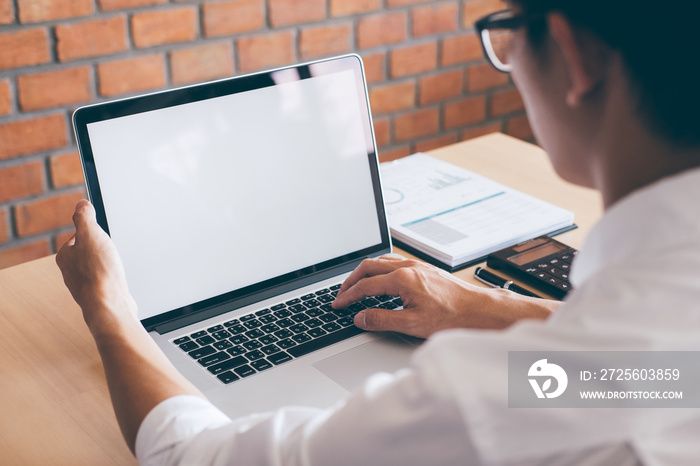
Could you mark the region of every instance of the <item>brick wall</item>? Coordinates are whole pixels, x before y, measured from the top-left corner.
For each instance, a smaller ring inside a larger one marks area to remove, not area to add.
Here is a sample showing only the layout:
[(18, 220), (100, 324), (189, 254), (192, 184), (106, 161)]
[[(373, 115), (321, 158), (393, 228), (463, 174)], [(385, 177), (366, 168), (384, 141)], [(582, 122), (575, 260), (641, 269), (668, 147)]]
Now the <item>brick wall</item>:
[(53, 253), (72, 235), (71, 215), (75, 202), (84, 196), (83, 179), (70, 123), (70, 114), (80, 105), (349, 52), (358, 52), (365, 60), (380, 160), (389, 160), (498, 130), (525, 138), (531, 137), (520, 97), (507, 76), (496, 72), (483, 59), (479, 41), (471, 27), (476, 18), (503, 7), (499, 0), (0, 0), (0, 268)]

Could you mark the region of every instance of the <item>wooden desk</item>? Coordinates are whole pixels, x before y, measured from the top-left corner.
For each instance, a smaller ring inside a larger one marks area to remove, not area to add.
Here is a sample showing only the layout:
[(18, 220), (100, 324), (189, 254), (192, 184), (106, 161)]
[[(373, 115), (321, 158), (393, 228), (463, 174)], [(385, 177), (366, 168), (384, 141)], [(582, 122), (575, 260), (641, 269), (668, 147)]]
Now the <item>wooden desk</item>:
[[(136, 463), (122, 439), (112, 410), (100, 360), (92, 339), (83, 322), (80, 311), (65, 287), (52, 256), (0, 271), (0, 463), (11, 465), (127, 465)], [(480, 173), (495, 180), (574, 211), (580, 228), (561, 236), (562, 241), (580, 248), (582, 239), (601, 214), (599, 196), (594, 192), (572, 186), (558, 179), (551, 168), (545, 154), (536, 147), (500, 134), (495, 134), (430, 152), (436, 156)], [(474, 284), (471, 268), (456, 274)]]

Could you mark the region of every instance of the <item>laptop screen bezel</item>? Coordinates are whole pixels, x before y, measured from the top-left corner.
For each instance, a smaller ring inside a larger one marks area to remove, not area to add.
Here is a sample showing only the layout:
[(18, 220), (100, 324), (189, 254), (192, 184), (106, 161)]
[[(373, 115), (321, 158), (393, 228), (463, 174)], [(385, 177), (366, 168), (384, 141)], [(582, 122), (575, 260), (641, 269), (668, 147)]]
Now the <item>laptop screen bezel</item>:
[(141, 113), (264, 88), (277, 85), (273, 79), (273, 73), (295, 70), (300, 80), (351, 70), (355, 73), (364, 133), (366, 140), (372, 142), (368, 147), (367, 156), (372, 182), (381, 242), (375, 245), (296, 270), (276, 277), (231, 291), (141, 320), (145, 328), (150, 331), (164, 324), (182, 319), (188, 323), (198, 314), (203, 314), (202, 319), (212, 317), (211, 313), (203, 312), (212, 309), (222, 309), (216, 315), (237, 308), (236, 301), (251, 301), (242, 299), (270, 289), (279, 288), (320, 275), (346, 264), (356, 264), (363, 259), (391, 251), (391, 243), (380, 181), (376, 146), (362, 61), (358, 55), (353, 54), (263, 72), (108, 102), (82, 107), (73, 113), (73, 124), (84, 173), (88, 195), (95, 208), (98, 223), (109, 235), (109, 227), (88, 130), (88, 124)]

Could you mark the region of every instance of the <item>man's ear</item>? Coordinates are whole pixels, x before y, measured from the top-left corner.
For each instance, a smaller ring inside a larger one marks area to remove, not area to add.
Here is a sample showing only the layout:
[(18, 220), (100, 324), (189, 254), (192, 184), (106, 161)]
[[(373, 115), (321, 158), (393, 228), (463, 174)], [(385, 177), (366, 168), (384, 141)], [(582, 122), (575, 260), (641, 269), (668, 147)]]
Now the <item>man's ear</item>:
[(561, 14), (554, 12), (546, 16), (550, 33), (555, 43), (559, 48), (566, 66), (570, 81), (570, 87), (567, 93), (566, 102), (572, 108), (578, 107), (585, 96), (596, 88), (602, 78), (601, 74), (602, 68), (600, 50), (596, 50), (600, 44), (592, 43), (592, 37), (584, 37), (573, 28), (569, 20)]

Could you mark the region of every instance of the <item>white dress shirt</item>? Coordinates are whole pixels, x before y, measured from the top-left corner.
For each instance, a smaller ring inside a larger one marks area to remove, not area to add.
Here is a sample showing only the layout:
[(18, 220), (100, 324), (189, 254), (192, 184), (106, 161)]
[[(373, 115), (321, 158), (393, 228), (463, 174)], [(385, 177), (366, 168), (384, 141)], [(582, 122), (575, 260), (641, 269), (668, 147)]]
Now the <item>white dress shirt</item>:
[(532, 465), (536, 464), (665, 465), (700, 464), (700, 409), (508, 409), (508, 350), (659, 350), (700, 351), (700, 170), (696, 169), (665, 179), (629, 195), (613, 206), (591, 233), (573, 266), (572, 279), (575, 290), (563, 305), (547, 322), (523, 321), (504, 331), (449, 330), (431, 337), (414, 355), (411, 366), (394, 374), (379, 374), (370, 378), (360, 390), (328, 409), (287, 407), (274, 412), (232, 420), (204, 399), (185, 395), (166, 400), (152, 410), (141, 425), (136, 442), (136, 454), (141, 464), (216, 465), (468, 465)]

